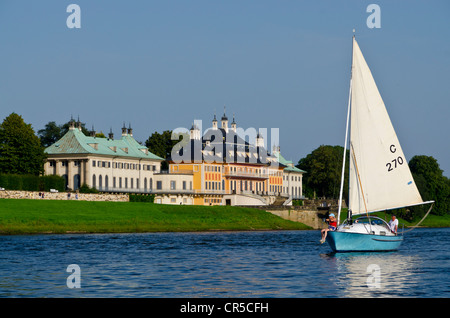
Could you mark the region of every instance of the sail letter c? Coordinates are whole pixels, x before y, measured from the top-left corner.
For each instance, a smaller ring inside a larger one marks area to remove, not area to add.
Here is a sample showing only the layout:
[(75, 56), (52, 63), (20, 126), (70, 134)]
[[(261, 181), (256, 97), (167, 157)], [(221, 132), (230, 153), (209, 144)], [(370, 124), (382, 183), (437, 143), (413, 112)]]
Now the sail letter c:
[(390, 151), (393, 153), (397, 152), (396, 151), (396, 149), (395, 145), (391, 145), (390, 147)]

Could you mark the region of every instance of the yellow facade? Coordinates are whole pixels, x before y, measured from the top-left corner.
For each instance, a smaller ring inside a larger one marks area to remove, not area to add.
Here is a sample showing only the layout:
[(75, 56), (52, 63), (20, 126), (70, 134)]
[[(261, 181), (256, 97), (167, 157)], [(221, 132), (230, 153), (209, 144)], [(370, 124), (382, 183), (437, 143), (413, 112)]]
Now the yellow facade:
[(251, 164), (221, 163), (199, 163), (193, 164), (189, 163), (169, 164), (170, 173), (185, 173), (193, 175), (194, 205), (219, 205), (224, 204), (223, 200), (223, 196), (229, 194), (251, 193), (256, 194), (276, 195), (283, 191), (283, 167), (272, 167)]

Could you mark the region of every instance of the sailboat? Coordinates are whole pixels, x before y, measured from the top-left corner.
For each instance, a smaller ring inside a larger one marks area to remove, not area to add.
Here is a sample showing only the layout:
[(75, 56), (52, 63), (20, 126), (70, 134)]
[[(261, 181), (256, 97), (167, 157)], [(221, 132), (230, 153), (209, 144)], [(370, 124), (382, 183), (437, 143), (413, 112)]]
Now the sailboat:
[[(338, 215), (337, 222), (339, 222), (342, 205), (342, 197), (344, 181), (345, 159), (347, 146), (348, 132), (350, 127), (349, 151), (350, 155), (349, 184), (349, 210), (348, 217), (342, 224), (338, 223), (337, 230), (328, 232), (326, 240), (334, 252), (373, 251), (390, 251), (399, 249), (404, 237), (392, 232), (389, 226), (383, 219), (369, 215), (370, 213), (435, 202), (433, 201), (423, 201), (415, 183), (384, 103), (368, 66), (356, 40), (353, 35), (352, 64), (343, 160)], [(355, 219), (351, 216), (363, 215)]]

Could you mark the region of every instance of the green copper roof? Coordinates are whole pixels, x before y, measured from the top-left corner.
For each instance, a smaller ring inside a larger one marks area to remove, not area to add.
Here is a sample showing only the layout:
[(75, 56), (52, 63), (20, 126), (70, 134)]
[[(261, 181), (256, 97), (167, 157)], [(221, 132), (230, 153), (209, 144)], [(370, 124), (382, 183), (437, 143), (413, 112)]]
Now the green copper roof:
[(122, 136), (120, 140), (115, 140), (107, 138), (91, 137), (85, 136), (79, 129), (75, 128), (76, 129), (71, 129), (59, 140), (45, 149), (45, 152), (50, 155), (65, 154), (90, 154), (115, 156), (150, 159), (157, 160), (164, 160), (164, 159), (151, 153), (146, 147), (139, 144), (132, 136), (128, 135)]
[(300, 169), (294, 166), (293, 162), (291, 161), (286, 160), (281, 154), (279, 151), (274, 151), (274, 154), (280, 163), (286, 166), (287, 167), (283, 169), (286, 171), (288, 171), (300, 173), (306, 173), (306, 171)]

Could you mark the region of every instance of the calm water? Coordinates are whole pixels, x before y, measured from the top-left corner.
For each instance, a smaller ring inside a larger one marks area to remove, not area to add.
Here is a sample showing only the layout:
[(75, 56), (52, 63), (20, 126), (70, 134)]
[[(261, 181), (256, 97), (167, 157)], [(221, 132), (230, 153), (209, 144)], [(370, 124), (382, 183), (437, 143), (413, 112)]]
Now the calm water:
[[(385, 253), (366, 253), (332, 254), (327, 244), (319, 245), (320, 233), (316, 231), (186, 233), (68, 235), (0, 236), (0, 297), (217, 297), (421, 297), (450, 297), (450, 229), (417, 229), (408, 233), (400, 251)], [(81, 289), (68, 289), (66, 282), (69, 274), (66, 270), (69, 264), (76, 264), (80, 267)], [(371, 271), (371, 264), (379, 270)]]

